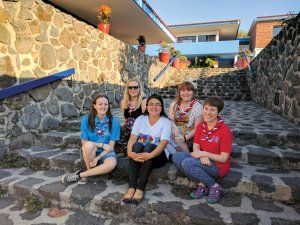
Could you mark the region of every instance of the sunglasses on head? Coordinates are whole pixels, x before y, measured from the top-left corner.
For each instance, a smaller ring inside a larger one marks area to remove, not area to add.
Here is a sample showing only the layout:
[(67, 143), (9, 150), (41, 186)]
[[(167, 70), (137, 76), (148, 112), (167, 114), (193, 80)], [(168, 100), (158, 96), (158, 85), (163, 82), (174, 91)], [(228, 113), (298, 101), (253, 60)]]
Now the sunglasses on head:
[(131, 90), (135, 90), (139, 89), (139, 86), (128, 86), (128, 89)]

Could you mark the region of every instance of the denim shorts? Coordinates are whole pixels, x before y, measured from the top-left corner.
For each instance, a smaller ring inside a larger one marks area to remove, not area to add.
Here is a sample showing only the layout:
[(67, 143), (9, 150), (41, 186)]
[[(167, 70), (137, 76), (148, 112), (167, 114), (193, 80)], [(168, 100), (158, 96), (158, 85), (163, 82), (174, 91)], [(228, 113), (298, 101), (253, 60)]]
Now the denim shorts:
[[(97, 165), (101, 165), (104, 161), (106, 159), (111, 157), (116, 158), (116, 154), (114, 150), (112, 150), (112, 151), (106, 154), (98, 160)], [(96, 157), (97, 156), (103, 152), (103, 150), (101, 149), (97, 149), (96, 153)]]
[[(111, 157), (116, 158), (116, 154), (114, 150), (112, 150), (112, 151), (108, 153), (98, 160), (97, 165), (97, 166), (102, 164), (104, 161), (106, 159)], [(96, 157), (97, 156), (103, 152), (103, 149), (97, 149), (96, 153)], [(80, 156), (83, 161), (82, 149), (80, 149)]]

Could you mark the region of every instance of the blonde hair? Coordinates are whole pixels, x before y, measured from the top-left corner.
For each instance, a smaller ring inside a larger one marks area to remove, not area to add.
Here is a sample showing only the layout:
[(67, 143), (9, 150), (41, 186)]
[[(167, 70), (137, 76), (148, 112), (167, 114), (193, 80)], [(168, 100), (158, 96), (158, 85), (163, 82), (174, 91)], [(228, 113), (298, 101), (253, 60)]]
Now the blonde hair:
[(138, 83), (139, 89), (138, 103), (136, 107), (137, 108), (139, 108), (140, 107), (144, 96), (144, 92), (142, 87), (140, 81), (136, 79), (131, 79), (127, 81), (124, 93), (123, 102), (123, 108), (126, 109), (128, 108), (128, 104), (131, 99), (130, 98), (129, 92), (128, 89), (128, 85), (130, 82), (134, 82)]

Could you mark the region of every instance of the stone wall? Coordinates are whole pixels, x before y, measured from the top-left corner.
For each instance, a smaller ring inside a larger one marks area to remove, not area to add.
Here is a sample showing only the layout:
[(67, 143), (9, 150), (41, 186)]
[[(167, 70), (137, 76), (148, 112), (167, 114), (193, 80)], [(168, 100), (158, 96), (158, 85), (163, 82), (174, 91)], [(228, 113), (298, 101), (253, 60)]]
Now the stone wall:
[(299, 15), (291, 21), (269, 44), (251, 63), (252, 68), (254, 72), (254, 78), (250, 80), (250, 83), (252, 95), (252, 99), (257, 103), (281, 115), (297, 125), (300, 125), (300, 17)]
[(108, 95), (113, 107), (118, 107), (124, 90), (124, 85), (129, 78), (139, 78), (144, 85), (146, 94), (153, 92), (156, 88), (172, 83), (175, 70), (171, 67), (158, 82), (153, 82), (153, 78), (166, 66), (155, 59), (140, 53), (135, 49), (119, 40), (98, 30), (91, 26), (72, 17), (60, 11), (51, 5), (47, 4), (40, 0), (0, 0), (0, 89), (45, 76), (74, 67), (76, 72), (72, 77), (61, 80), (0, 101), (0, 158), (6, 151), (32, 145), (37, 141), (34, 134), (56, 128), (61, 120), (79, 116), (87, 111), (91, 105), (92, 97), (99, 93)]

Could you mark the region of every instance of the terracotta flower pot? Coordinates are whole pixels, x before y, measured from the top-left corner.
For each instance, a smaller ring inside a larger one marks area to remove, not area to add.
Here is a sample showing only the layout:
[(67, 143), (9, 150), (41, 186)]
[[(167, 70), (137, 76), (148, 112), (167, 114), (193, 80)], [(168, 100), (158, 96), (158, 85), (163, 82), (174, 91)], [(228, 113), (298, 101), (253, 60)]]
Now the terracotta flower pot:
[(170, 60), (170, 53), (166, 52), (161, 52), (163, 53), (159, 53), (159, 59), (160, 61), (165, 63), (168, 64)]
[(110, 24), (99, 23), (97, 26), (98, 29), (104, 33), (109, 34), (110, 28)]
[[(246, 68), (248, 65), (247, 61), (246, 61), (245, 57), (243, 57), (238, 60), (240, 60), (240, 64), (239, 64), (242, 69)], [(250, 64), (250, 57), (247, 56), (247, 59)]]
[(177, 58), (173, 61), (172, 66), (173, 67), (177, 69), (179, 69), (179, 59)]
[(179, 62), (179, 69), (186, 69), (187, 67), (187, 63), (185, 62)]
[(142, 52), (140, 53), (145, 53), (146, 49), (146, 46), (142, 45), (141, 45), (139, 46), (138, 47), (138, 51)]

